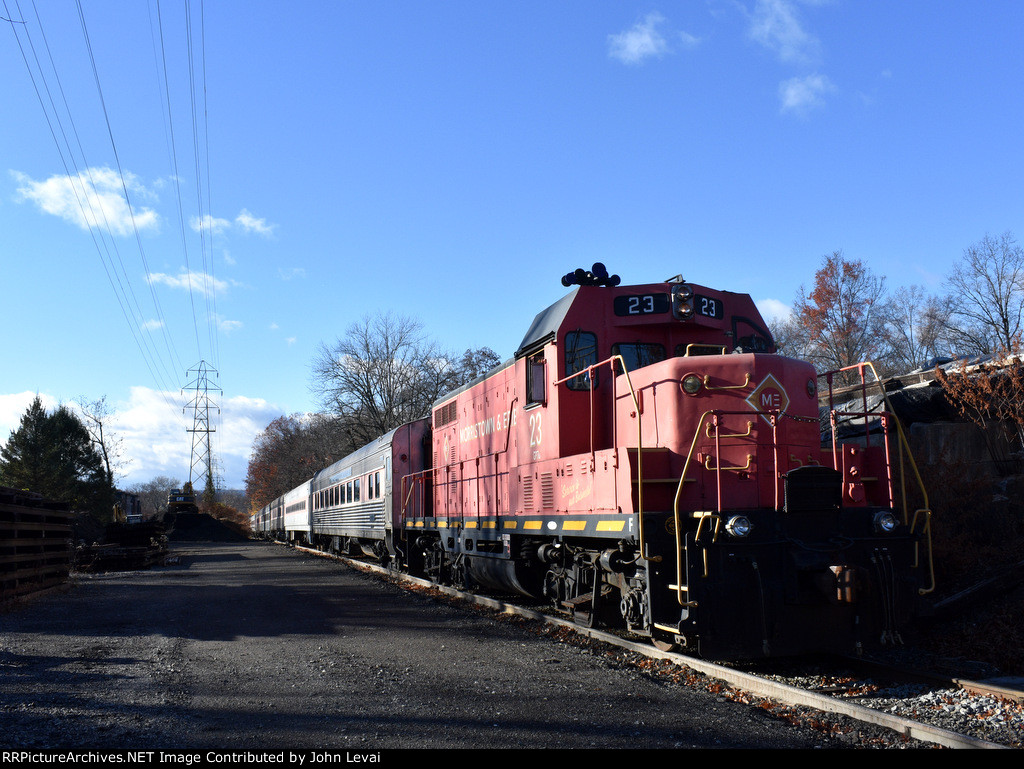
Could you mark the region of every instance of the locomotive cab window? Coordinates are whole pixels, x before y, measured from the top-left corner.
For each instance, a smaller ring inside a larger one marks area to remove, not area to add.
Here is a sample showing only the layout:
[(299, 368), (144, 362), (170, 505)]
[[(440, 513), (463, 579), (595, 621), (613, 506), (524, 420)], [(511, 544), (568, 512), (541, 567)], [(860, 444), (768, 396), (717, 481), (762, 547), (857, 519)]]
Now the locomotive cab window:
[[(591, 332), (576, 331), (567, 333), (565, 339), (565, 376), (569, 376), (597, 363), (597, 336)], [(585, 391), (591, 389), (591, 373), (585, 372), (567, 381), (567, 386), (572, 390), (581, 390)], [(599, 383), (596, 369), (593, 373), (593, 388), (596, 389)]]
[(665, 360), (666, 354), (664, 346), (656, 343), (621, 343), (612, 345), (612, 354), (621, 356), (627, 370), (631, 371)]
[(527, 406), (540, 405), (546, 403), (546, 364), (542, 352), (528, 357), (526, 365), (527, 391), (528, 395)]

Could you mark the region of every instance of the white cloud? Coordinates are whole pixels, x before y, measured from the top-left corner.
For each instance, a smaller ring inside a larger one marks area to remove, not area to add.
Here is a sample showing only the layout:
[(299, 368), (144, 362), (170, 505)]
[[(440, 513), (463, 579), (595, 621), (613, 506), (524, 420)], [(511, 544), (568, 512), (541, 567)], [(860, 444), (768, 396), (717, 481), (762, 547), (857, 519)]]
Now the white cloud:
[(218, 320), (218, 326), (226, 335), (230, 335), (234, 331), (241, 329), (243, 325), (242, 321), (230, 320)]
[(231, 224), (229, 220), (213, 217), (210, 213), (199, 217), (193, 216), (190, 221), (190, 227), (197, 233), (203, 231), (219, 234), (227, 230)]
[(235, 220), (245, 231), (267, 236), (272, 235), (275, 225), (268, 225), (264, 219), (254, 217), (247, 209), (243, 209)]
[(638, 64), (651, 57), (660, 57), (669, 51), (668, 43), (657, 28), (665, 20), (658, 12), (651, 12), (644, 19), (625, 32), (608, 36), (609, 56), (627, 64)]
[[(160, 474), (187, 480), (191, 462), (191, 436), (187, 430), (192, 427), (191, 416), (181, 411), (186, 401), (180, 392), (167, 393), (136, 385), (131, 388), (129, 402), (119, 404), (111, 425), (116, 436), (123, 439), (124, 456), (131, 459), (132, 463), (121, 486), (147, 481)], [(212, 437), (213, 457), (221, 469), (225, 485), (230, 488), (242, 488), (253, 441), (273, 419), (281, 415), (281, 410), (261, 399), (236, 396), (216, 402), (221, 412)]]
[(142, 327), (147, 330), (156, 330), (164, 326), (164, 321), (157, 319), (152, 319), (145, 321), (142, 325)]
[(280, 268), (278, 269), (279, 277), (283, 280), (287, 281), (293, 278), (303, 278), (307, 275), (305, 269), (301, 267), (295, 267), (287, 270)]
[(10, 394), (0, 394), (0, 444), (6, 443), (11, 433), (20, 427), (21, 419), (35, 398), (39, 396), (45, 409), (50, 410), (56, 408), (59, 404), (58, 400), (46, 394), (25, 391), (20, 393)]
[[(140, 386), (130, 387), (129, 401), (112, 404), (114, 412), (109, 421), (110, 434), (122, 441), (122, 456), (128, 463), (118, 483), (121, 488), (162, 475), (187, 480), (191, 463), (191, 416), (183, 410), (189, 393), (160, 391)], [(236, 396), (216, 402), (221, 412), (212, 437), (214, 458), (222, 472), (225, 485), (229, 488), (243, 488), (251, 448), (255, 438), (283, 411), (262, 399)], [(0, 395), (0, 443), (6, 442), (10, 432), (19, 427), (21, 418), (37, 394), (26, 392)], [(51, 412), (60, 403), (52, 395), (39, 394), (45, 408)]]
[(37, 181), (20, 172), (10, 171), (18, 184), (17, 191), (21, 199), (32, 201), (43, 211), (61, 218), (86, 230), (95, 228), (108, 229), (115, 234), (125, 236), (137, 230), (156, 230), (159, 226), (159, 216), (150, 208), (130, 207), (125, 195), (126, 188), (133, 197), (155, 199), (155, 195), (141, 185), (133, 174), (125, 173), (123, 177), (109, 167), (88, 168), (79, 174), (68, 176), (54, 175), (44, 181)]
[(792, 315), (792, 309), (785, 302), (770, 298), (756, 300), (755, 304), (764, 319), (768, 322), (788, 320)]
[(825, 105), (824, 96), (828, 93), (835, 91), (835, 87), (826, 76), (819, 74), (813, 74), (805, 77), (795, 77), (780, 83), (779, 92), (781, 103), (781, 111), (802, 113), (814, 108)]
[(677, 32), (677, 38), (682, 45), (687, 48), (693, 48), (700, 44), (700, 39), (684, 31)]
[(162, 273), (152, 273), (147, 277), (147, 281), (152, 284), (160, 284), (175, 288), (194, 291), (206, 295), (213, 293), (222, 293), (227, 290), (229, 284), (225, 281), (218, 279), (211, 275), (193, 271), (189, 272), (183, 271), (177, 276), (173, 276)]
[(293, 337), (287, 337), (285, 340), (287, 345), (290, 346), (294, 345), (297, 341), (297, 337), (291, 336)]
[(798, 16), (796, 5), (792, 0), (758, 0), (750, 19), (749, 35), (756, 42), (774, 52), (784, 62), (806, 63), (817, 60), (820, 55), (820, 44), (816, 37), (805, 30)]

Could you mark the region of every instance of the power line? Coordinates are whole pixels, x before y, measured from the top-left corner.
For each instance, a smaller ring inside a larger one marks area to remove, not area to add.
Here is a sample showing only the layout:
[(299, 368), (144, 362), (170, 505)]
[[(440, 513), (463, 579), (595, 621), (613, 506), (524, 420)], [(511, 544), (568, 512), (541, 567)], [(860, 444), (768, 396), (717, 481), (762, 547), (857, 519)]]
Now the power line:
[(198, 320), (196, 314), (194, 291), (192, 283), (193, 277), (189, 261), (187, 239), (185, 231), (185, 221), (182, 198), (172, 111), (170, 97), (170, 90), (168, 81), (165, 38), (160, 0), (157, 0), (157, 14), (164, 79), (165, 92), (167, 100), (167, 116), (170, 132), (171, 148), (175, 187), (182, 247), (186, 268), (186, 278), (190, 299), (197, 351), (201, 354), (202, 348), (199, 337)]
[[(119, 181), (154, 306), (158, 326), (162, 331), (169, 363), (156, 347), (117, 242), (113, 225), (102, 205), (93, 204), (100, 186), (95, 169), (90, 166), (35, 2), (33, 9), (52, 76), (47, 75), (18, 1), (14, 0), (20, 19), (11, 14), (7, 0), (3, 0), (4, 20), (10, 23), (32, 84), (66, 174), (67, 182), (80, 210), (84, 229), (88, 229), (108, 280), (145, 363), (165, 400), (170, 389), (165, 378), (172, 369), (182, 370), (158, 297), (132, 202), (133, 189), (124, 170), (81, 0), (76, 0), (78, 18)], [(190, 0), (185, 1), (185, 29), (196, 197), (202, 262), (201, 287), (191, 269), (173, 113), (164, 20), (160, 0), (156, 2), (160, 47), (156, 73), (162, 78), (170, 158), (173, 168), (180, 234), (197, 352), (204, 359), (194, 292), (201, 289), (205, 295), (210, 352), (216, 362), (219, 356), (212, 231), (207, 224), (212, 221), (205, 42), (205, 7), (200, 1), (198, 20), (194, 20)]]
[[(116, 299), (145, 364), (163, 393), (170, 389), (167, 382), (161, 382), (160, 367), (169, 373), (165, 363), (156, 351), (150, 347), (148, 335), (141, 320), (142, 312), (127, 274), (110, 225), (102, 206), (98, 209), (103, 220), (102, 228), (93, 203), (93, 197), (86, 185), (86, 178), (91, 189), (96, 190), (96, 181), (88, 164), (84, 149), (37, 10), (33, 4), (37, 23), (70, 128), (82, 157), (84, 172), (78, 166), (73, 148), (31, 34), (28, 22), (21, 21), (25, 44), (12, 22), (12, 28), (28, 74), (65, 172), (68, 183), (80, 210)], [(155, 293), (153, 297), (161, 327), (166, 329)], [(31, 52), (35, 67), (34, 71), (25, 49), (26, 44)], [(173, 358), (173, 348), (165, 331), (165, 339)], [(16, 3), (19, 13), (23, 16), (20, 5)], [(6, 0), (3, 5), (10, 15)], [(122, 173), (122, 186), (126, 189)]]

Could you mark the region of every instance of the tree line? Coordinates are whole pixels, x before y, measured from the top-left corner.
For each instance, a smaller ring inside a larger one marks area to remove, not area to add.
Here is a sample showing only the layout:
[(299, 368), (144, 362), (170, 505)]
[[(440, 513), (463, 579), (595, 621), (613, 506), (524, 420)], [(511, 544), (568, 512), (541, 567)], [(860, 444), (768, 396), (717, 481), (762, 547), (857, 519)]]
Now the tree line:
[[(76, 400), (77, 409), (63, 404), (49, 412), (37, 395), (21, 418), (19, 425), (0, 448), (0, 486), (35, 492), (49, 499), (67, 502), (73, 511), (89, 513), (102, 522), (112, 521), (117, 500), (116, 481), (123, 467), (122, 441), (108, 428), (112, 411), (104, 397), (94, 401), (83, 398)], [(182, 481), (165, 476), (158, 476), (149, 481), (130, 485), (124, 490), (139, 497), (143, 518), (155, 518), (166, 509), (169, 491), (183, 486)], [(208, 495), (202, 498), (201, 509), (217, 517), (247, 523), (247, 517), (237, 511), (246, 509), (244, 493), (237, 490), (218, 490), (214, 499)]]
[(480, 376), (502, 361), (490, 347), (467, 349), (461, 354), (445, 349), (427, 334), (419, 320), (387, 313), (379, 313), (354, 322), (333, 344), (321, 343), (312, 363), (311, 388), (322, 409), (319, 413), (283, 415), (272, 421), (254, 442), (247, 471), (246, 490), (250, 510), (258, 510), (339, 459), (402, 424), (428, 415), (432, 404), (447, 393)]
[(791, 317), (772, 324), (779, 352), (812, 362), (821, 370), (835, 370), (864, 361), (873, 361), (881, 376), (905, 373), (942, 359), (1004, 354), (1020, 350), (1024, 319), (1024, 251), (1010, 232), (998, 237), (987, 236), (967, 248), (946, 278), (941, 293), (930, 295), (920, 286), (900, 287), (890, 293), (884, 276), (877, 275), (861, 261), (846, 258), (841, 250), (825, 256), (810, 288), (799, 287)]
[[(67, 502), (73, 510), (91, 513), (101, 520), (110, 521), (115, 500), (114, 477), (116, 446), (96, 427), (103, 422), (102, 410), (86, 410), (84, 420), (63, 403), (51, 412), (46, 411), (38, 395), (21, 418), (20, 423), (0, 450), (0, 485), (34, 492), (50, 499)], [(102, 399), (93, 406), (105, 403)]]

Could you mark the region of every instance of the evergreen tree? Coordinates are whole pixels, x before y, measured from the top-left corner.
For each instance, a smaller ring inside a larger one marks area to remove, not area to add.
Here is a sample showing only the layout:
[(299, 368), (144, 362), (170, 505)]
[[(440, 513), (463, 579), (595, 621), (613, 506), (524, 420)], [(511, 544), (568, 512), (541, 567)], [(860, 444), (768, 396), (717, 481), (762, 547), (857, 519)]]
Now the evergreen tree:
[(35, 492), (52, 499), (68, 502), (73, 509), (87, 511), (103, 519), (110, 519), (114, 498), (113, 482), (87, 430), (78, 417), (63, 405), (48, 415), (38, 395), (22, 417), (20, 425), (0, 451), (0, 484)]
[(19, 428), (11, 434), (9, 441), (0, 450), (0, 484), (13, 488), (42, 492), (42, 489), (51, 488), (53, 468), (49, 460), (51, 448), (48, 430), (48, 417), (38, 395), (22, 417)]

